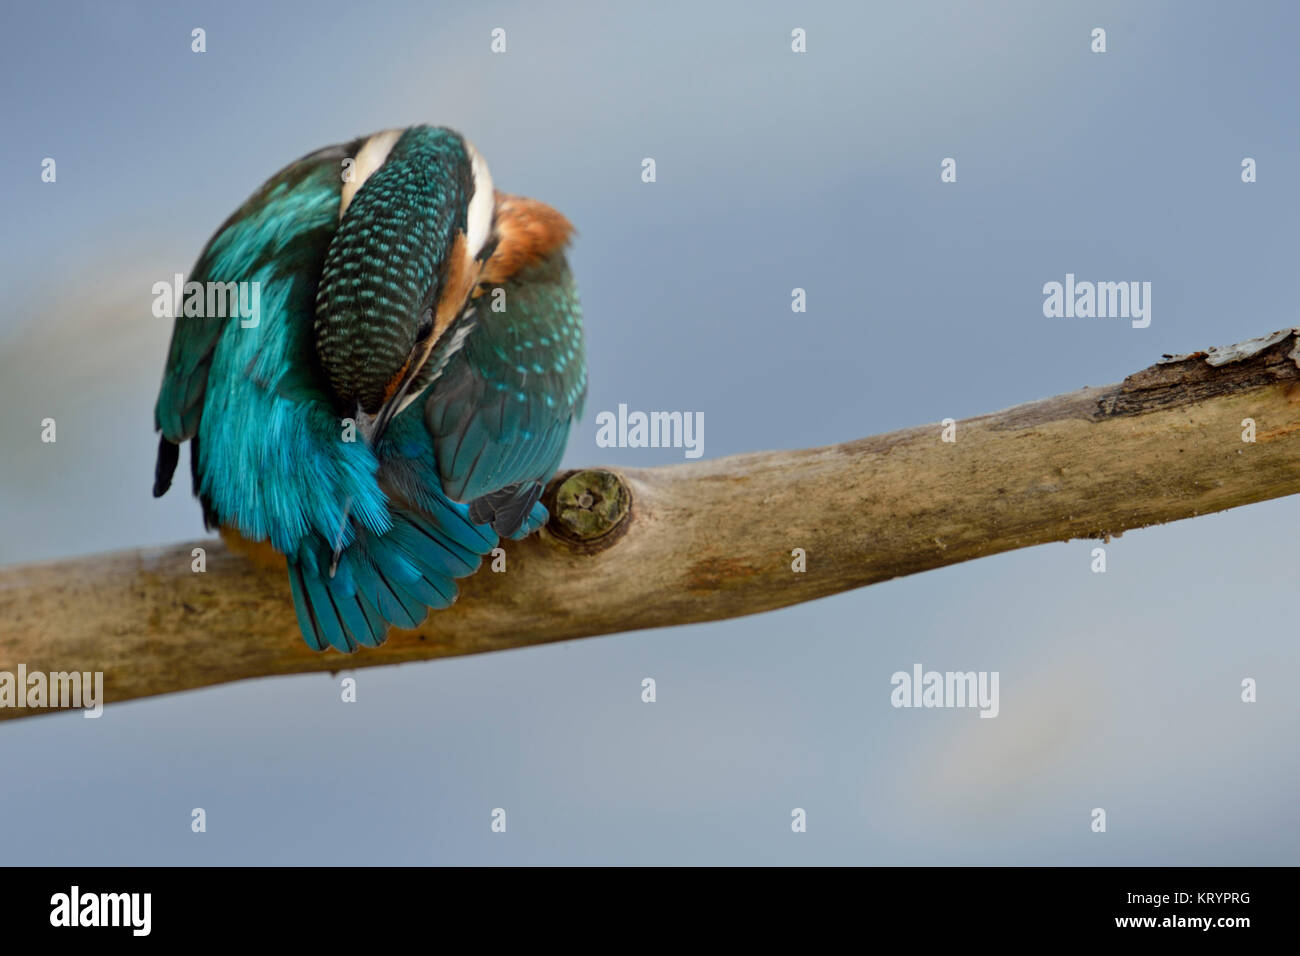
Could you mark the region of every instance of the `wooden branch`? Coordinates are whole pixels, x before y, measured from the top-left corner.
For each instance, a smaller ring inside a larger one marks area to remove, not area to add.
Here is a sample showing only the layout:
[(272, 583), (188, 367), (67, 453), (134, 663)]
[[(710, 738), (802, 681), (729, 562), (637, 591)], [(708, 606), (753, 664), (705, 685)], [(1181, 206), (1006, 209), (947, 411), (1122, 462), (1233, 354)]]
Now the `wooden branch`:
[[(416, 632), (395, 631), (383, 647), (349, 656), (308, 651), (298, 634), (285, 574), (254, 565), (213, 539), (156, 550), (124, 552), (0, 570), (0, 671), (103, 671), (106, 699), (117, 701), (255, 677), (344, 669), (519, 647), (578, 637), (734, 617), (778, 608), (900, 576), (1045, 542), (1114, 536), (1128, 530), (1300, 492), (1300, 375), (1296, 329), (1227, 348), (1169, 358), (1113, 387), (1089, 388), (956, 423), (954, 443), (934, 424), (822, 448), (754, 454), (648, 470), (600, 470), (563, 474), (547, 492), (553, 515), (549, 528), (523, 542), (506, 542), (507, 571), (482, 570), (462, 583), (462, 598), (452, 609), (433, 613)], [(207, 549), (206, 573), (191, 571), (193, 547)], [(806, 572), (792, 571), (793, 549), (806, 552)], [(1247, 418), (1255, 421), (1255, 442), (1242, 441)], [(0, 708), (0, 719), (36, 711)]]

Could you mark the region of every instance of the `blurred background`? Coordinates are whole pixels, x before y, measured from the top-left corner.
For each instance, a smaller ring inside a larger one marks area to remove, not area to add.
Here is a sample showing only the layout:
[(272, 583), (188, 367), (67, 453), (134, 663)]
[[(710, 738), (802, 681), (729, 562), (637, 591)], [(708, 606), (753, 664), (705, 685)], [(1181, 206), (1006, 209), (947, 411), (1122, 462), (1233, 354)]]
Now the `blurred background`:
[[(579, 228), (571, 257), (586, 311), (592, 391), (566, 463), (642, 466), (683, 460), (681, 449), (598, 449), (594, 415), (618, 408), (703, 411), (706, 457), (836, 442), (1116, 381), (1159, 358), (1298, 325), (1294, 289), (1300, 150), (1295, 104), (1300, 11), (1286, 3), (486, 3), (220, 2), (181, 4), (114, 2), (10, 6), (0, 38), (5, 222), (0, 234), (0, 529), (0, 563), (13, 564), (188, 540), (204, 533), (186, 482), (154, 501), (152, 408), (172, 322), (151, 317), (152, 284), (189, 269), (209, 235), (269, 174), (309, 150), (387, 127), (428, 121), (458, 128), (479, 145), (500, 188), (546, 200)], [(733, 864), (1293, 864), (1300, 862), (1295, 560), (1300, 500), (1294, 497), (1125, 535), (1108, 546), (1108, 573), (1090, 572), (1092, 540), (1050, 545), (973, 562), (750, 618), (360, 672), (355, 705), (327, 674), (249, 682), (109, 707), (99, 721), (66, 713), (0, 724), (0, 862), (27, 864)], [(891, 708), (889, 676), (918, 662), (928, 669), (1000, 671), (1001, 714)], [(1044, 318), (1042, 285), (1070, 272), (1083, 279), (1152, 281), (1152, 322)], [(1242, 678), (1259, 680), (1258, 703), (1239, 702)], [(1090, 832), (1091, 808), (1107, 809), (1108, 833)], [(208, 833), (190, 832), (191, 808), (206, 809)], [(58, 420), (57, 444), (39, 441), (44, 417)], [(508, 810), (507, 834), (489, 831), (494, 807)], [(1108, 53), (1090, 52), (1092, 28), (1106, 29)], [(793, 807), (808, 811), (807, 833), (790, 832)], [(806, 288), (808, 312), (791, 313), (792, 288)], [(939, 181), (944, 157), (957, 159), (957, 183)], [(641, 703), (642, 678), (657, 680), (657, 703)], [(1240, 163), (1257, 160), (1258, 183), (1241, 183)], [(791, 53), (793, 28), (807, 30), (807, 53)], [(41, 182), (42, 158), (57, 160), (57, 182)], [(656, 159), (657, 182), (641, 182), (642, 158)], [(506, 30), (507, 53), (489, 51), (495, 27)], [(190, 52), (193, 28), (206, 30), (206, 53)]]

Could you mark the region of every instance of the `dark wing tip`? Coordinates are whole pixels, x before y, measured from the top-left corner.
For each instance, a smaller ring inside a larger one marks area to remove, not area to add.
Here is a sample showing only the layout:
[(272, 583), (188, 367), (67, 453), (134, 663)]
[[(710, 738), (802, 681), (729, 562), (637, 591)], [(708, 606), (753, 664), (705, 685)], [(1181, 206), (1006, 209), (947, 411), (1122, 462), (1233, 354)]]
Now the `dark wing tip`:
[(170, 488), (175, 470), (178, 462), (179, 446), (162, 435), (159, 442), (155, 472), (155, 478), (152, 493), (154, 497), (161, 497)]
[(496, 533), (504, 537), (513, 537), (525, 523), (533, 506), (540, 497), (543, 489), (540, 483), (535, 482), (527, 484), (518, 483), (480, 497), (469, 503), (470, 520), (477, 524), (490, 524)]

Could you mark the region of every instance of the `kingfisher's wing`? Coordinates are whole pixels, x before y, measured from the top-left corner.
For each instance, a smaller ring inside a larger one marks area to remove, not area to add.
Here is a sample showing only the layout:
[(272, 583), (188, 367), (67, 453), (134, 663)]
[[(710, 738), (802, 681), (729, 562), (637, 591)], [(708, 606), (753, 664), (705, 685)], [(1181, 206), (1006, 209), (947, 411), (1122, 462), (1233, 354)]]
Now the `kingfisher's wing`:
[[(364, 139), (320, 149), (287, 166), (269, 180), (221, 226), (205, 248), (189, 277), (194, 283), (259, 281), (285, 293), (261, 304), (277, 313), (261, 317), (273, 326), (294, 328), (304, 321), (310, 328), (314, 306), (314, 291), (328, 244), (337, 227), (342, 160), (355, 155)], [(219, 340), (236, 318), (177, 316), (155, 411), (155, 425), (161, 435), (153, 495), (160, 496), (170, 487), (177, 460), (179, 443), (197, 437), (214, 354)], [(191, 448), (192, 458), (197, 473), (198, 448)]]
[(561, 214), (536, 201), (498, 194), (496, 231), (499, 243), (485, 266), (483, 279), (461, 326), (450, 333), (463, 335), (463, 344), (444, 360), (435, 355), (432, 361), (446, 363), (423, 402), (425, 423), (432, 436), (442, 488), (452, 499), (469, 504), (469, 516), (506, 536), (526, 534), (546, 519), (545, 509), (535, 506), (543, 488), (558, 467), (573, 423), (580, 417), (587, 386), (583, 325), (576, 287), (563, 252), (572, 228)]
[[(455, 579), (471, 573), (498, 542), (495, 533), (470, 521), (467, 508), (442, 496), (433, 478), (417, 497), (389, 497), (376, 478), (381, 465), (365, 442), (343, 442), (314, 353), (315, 295), (327, 249), (338, 225), (343, 160), (358, 155), (365, 138), (314, 152), (276, 174), (216, 231), (189, 278), (197, 282), (259, 282), (261, 307), (256, 327), (242, 328), (238, 318), (180, 317), (176, 321), (154, 418), (161, 437), (154, 493), (163, 494), (172, 482), (180, 443), (190, 439), (194, 484), (210, 528), (220, 523), (252, 541), (267, 540), (286, 557), (295, 610), (304, 639), (315, 651), (331, 646), (346, 652), (382, 643), (390, 626), (415, 627), (431, 607), (446, 607), (456, 595)], [(417, 419), (418, 435), (427, 447), (427, 470), (433, 475), (432, 439)], [(332, 553), (341, 533), (345, 547), (334, 569)]]

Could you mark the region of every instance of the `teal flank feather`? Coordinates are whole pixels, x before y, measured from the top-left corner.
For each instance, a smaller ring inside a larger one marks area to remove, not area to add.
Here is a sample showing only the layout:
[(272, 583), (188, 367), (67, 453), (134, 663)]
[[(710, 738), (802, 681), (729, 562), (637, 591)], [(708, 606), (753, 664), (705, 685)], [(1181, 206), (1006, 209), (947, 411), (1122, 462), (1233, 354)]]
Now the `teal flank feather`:
[[(526, 534), (546, 520), (546, 511), (536, 503), (545, 484), (558, 468), (572, 424), (581, 416), (587, 385), (583, 325), (576, 287), (562, 251), (556, 251), (501, 283), (486, 286), (462, 321), (473, 323), (461, 349), (449, 357), (423, 402), (427, 428), (434, 438), (441, 487), (454, 499), (470, 502), (473, 520), (492, 524), (499, 533), (512, 537)], [(507, 308), (500, 313), (492, 310), (498, 289)]]

